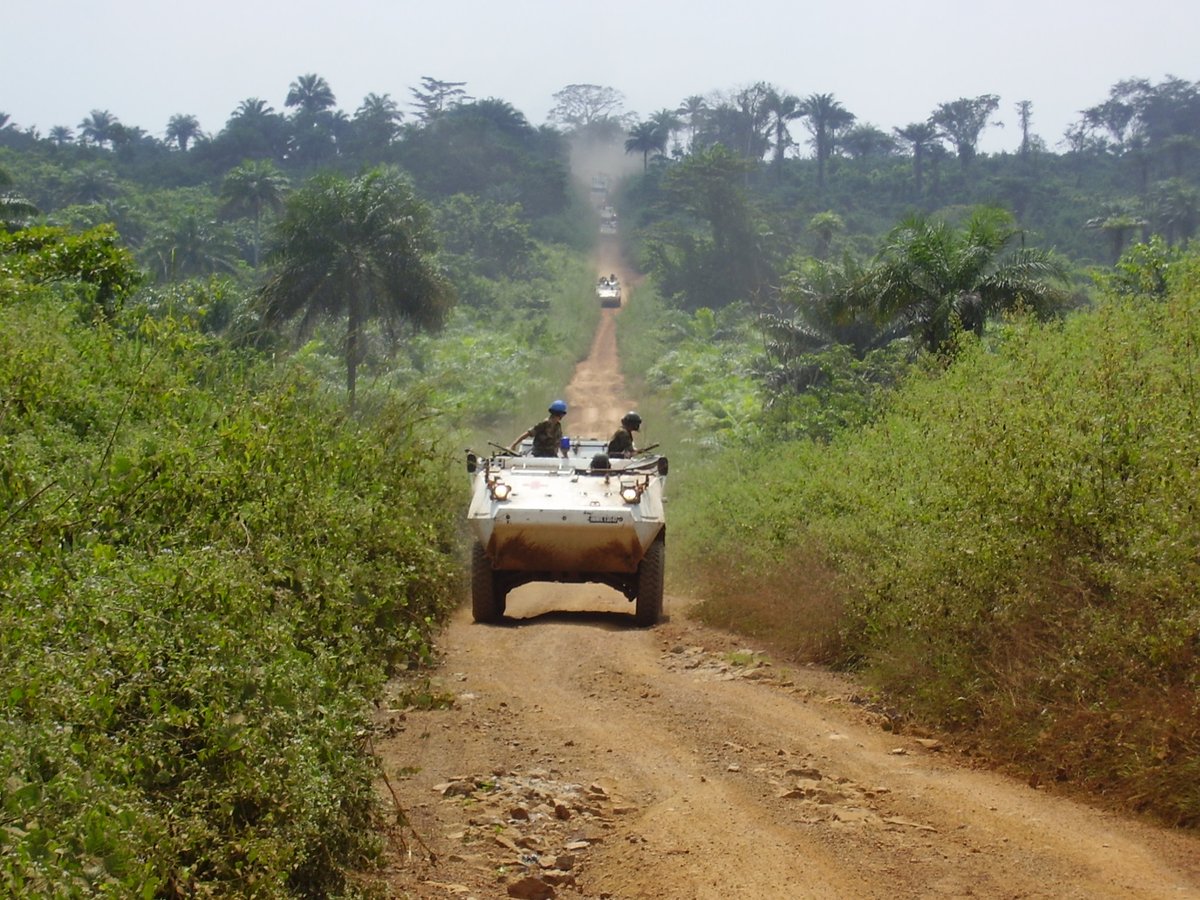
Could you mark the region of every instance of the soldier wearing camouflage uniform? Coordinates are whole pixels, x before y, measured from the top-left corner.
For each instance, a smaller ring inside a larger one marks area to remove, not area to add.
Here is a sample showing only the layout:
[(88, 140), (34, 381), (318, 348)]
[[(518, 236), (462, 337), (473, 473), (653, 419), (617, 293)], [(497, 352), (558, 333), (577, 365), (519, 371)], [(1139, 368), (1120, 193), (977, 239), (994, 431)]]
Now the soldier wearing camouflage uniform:
[(642, 423), (641, 415), (631, 410), (621, 419), (621, 427), (612, 435), (607, 448), (607, 456), (628, 459), (635, 455), (638, 451), (634, 443), (633, 432), (638, 430)]
[(567, 404), (561, 400), (556, 400), (549, 406), (547, 418), (536, 424), (520, 435), (510, 444), (509, 449), (515, 451), (520, 443), (527, 438), (532, 438), (532, 455), (536, 457), (554, 457), (560, 454), (566, 459), (568, 450), (562, 446), (562, 421), (567, 411)]

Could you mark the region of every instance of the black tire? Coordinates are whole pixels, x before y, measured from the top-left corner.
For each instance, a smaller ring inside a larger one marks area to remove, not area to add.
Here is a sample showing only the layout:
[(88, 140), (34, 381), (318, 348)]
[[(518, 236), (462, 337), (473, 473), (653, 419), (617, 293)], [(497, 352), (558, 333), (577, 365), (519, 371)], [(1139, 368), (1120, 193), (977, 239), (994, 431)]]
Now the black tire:
[(475, 622), (492, 624), (500, 621), (503, 616), (505, 607), (505, 597), (496, 574), (493, 570), (482, 545), (478, 541), (473, 545), (472, 558), (472, 613)]
[(641, 627), (649, 627), (658, 623), (662, 616), (665, 561), (665, 538), (661, 533), (648, 549), (639, 566), (637, 575), (638, 579), (635, 615), (635, 623)]

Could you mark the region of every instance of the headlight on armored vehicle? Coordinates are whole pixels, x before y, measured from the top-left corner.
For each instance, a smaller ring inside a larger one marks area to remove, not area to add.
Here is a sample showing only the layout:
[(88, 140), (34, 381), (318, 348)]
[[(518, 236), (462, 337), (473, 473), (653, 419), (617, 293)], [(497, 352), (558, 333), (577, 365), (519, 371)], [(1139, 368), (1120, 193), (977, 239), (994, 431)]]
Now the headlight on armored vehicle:
[(493, 499), (499, 501), (507, 500), (511, 491), (511, 486), (505, 483), (497, 481), (489, 482), (490, 493)]
[(642, 493), (638, 485), (628, 485), (622, 487), (620, 493), (623, 500), (628, 503), (635, 503), (639, 501)]

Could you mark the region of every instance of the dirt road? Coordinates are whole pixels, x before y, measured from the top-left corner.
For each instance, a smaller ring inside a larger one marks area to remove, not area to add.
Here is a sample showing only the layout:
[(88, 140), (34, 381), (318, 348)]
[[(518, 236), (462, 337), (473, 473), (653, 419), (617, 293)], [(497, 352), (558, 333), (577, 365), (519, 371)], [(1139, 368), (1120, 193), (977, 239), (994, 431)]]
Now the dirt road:
[[(933, 737), (910, 734), (864, 704), (854, 683), (823, 671), (774, 663), (725, 633), (703, 629), (688, 620), (686, 598), (667, 597), (665, 622), (649, 631), (632, 628), (630, 601), (605, 587), (529, 585), (510, 594), (505, 626), (475, 625), (463, 608), (442, 637), (443, 664), (434, 677), (435, 690), (454, 698), (450, 709), (381, 708), (378, 749), (396, 797), (411, 821), (404, 852), (395, 846), (390, 889), (395, 897), (777, 898), (1018, 897), (1200, 897), (1200, 839), (1103, 813), (985, 770)], [(591, 358), (581, 364), (567, 395), (574, 414), (569, 431), (607, 433), (628, 405), (618, 374), (613, 331), (617, 311), (605, 311)]]

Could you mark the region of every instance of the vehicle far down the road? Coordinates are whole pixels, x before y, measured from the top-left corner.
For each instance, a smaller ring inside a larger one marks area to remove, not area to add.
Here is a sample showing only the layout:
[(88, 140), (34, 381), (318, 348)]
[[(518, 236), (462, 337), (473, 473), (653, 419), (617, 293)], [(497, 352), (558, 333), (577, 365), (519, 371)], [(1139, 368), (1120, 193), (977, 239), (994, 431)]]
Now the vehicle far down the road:
[(507, 592), (528, 582), (601, 583), (616, 589), (634, 604), (634, 623), (650, 627), (661, 619), (665, 562), (664, 490), (668, 468), (667, 457), (650, 453), (654, 444), (632, 459), (608, 458), (603, 439), (565, 439), (569, 455), (550, 458), (530, 456), (531, 444), (527, 439), (516, 454), (497, 444), (490, 457), (467, 452), (467, 469), (474, 481), (468, 520), (475, 539), (472, 556), (472, 609), (475, 622), (495, 623), (504, 616)]
[(614, 275), (600, 277), (597, 282), (596, 293), (602, 307), (620, 307), (622, 303), (621, 286), (618, 278)]
[(600, 233), (612, 235), (617, 233), (617, 215), (615, 209), (610, 206), (606, 205), (600, 208)]

